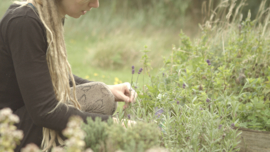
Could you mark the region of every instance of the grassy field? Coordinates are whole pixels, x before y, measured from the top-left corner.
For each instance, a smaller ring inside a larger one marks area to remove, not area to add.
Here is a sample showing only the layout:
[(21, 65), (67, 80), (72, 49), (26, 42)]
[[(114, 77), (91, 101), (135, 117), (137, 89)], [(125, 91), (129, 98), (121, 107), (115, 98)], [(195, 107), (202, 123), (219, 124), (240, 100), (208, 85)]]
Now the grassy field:
[[(74, 74), (93, 81), (101, 81), (107, 84), (112, 84), (116, 83), (115, 80), (119, 79), (118, 83), (121, 82), (130, 82), (131, 74), (131, 66), (134, 65), (138, 69), (142, 67), (142, 63), (140, 61), (142, 55), (143, 55), (142, 51), (148, 46), (149, 54), (154, 71), (163, 65), (163, 57), (168, 56), (174, 44), (178, 44), (179, 40), (180, 27), (178, 28), (173, 27), (173, 29), (169, 27), (165, 28), (156, 28), (150, 24), (148, 26), (147, 21), (143, 20), (143, 16), (138, 15), (138, 17), (133, 19), (124, 19), (120, 16), (114, 15), (108, 15), (110, 12), (107, 7), (103, 7), (103, 2), (101, 1), (100, 8), (92, 10), (80, 18), (81, 19), (66, 18), (65, 27), (66, 42), (69, 61), (71, 63), (72, 69)], [(12, 1), (10, 0), (1, 0), (0, 14), (1, 18)]]

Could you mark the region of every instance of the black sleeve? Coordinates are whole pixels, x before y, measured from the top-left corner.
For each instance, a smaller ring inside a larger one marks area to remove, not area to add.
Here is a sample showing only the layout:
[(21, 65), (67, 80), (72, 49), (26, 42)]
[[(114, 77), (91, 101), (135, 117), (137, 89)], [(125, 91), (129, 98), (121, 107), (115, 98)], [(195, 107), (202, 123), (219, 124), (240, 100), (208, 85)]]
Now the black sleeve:
[[(84, 84), (86, 83), (93, 82), (79, 77), (73, 74), (73, 75), (76, 85)], [(74, 86), (73, 85), (71, 79), (69, 82), (70, 87)]]
[(58, 102), (55, 95), (53, 88), (52, 82), (47, 64), (46, 57), (46, 51), (47, 43), (44, 34), (44, 28), (41, 22), (33, 18), (26, 16), (21, 17), (9, 21), (9, 25), (6, 33), (7, 33), (6, 37), (8, 41), (8, 46), (11, 52), (17, 80), (22, 97), (27, 110), (30, 114), (31, 118), (36, 125), (49, 128), (57, 131), (61, 131), (65, 128), (67, 123), (70, 116), (74, 115), (78, 115), (82, 117), (85, 122), (87, 117), (92, 117), (93, 120), (96, 117), (100, 117), (104, 120), (108, 120), (109, 116), (90, 113), (82, 112), (72, 107), (67, 108), (67, 105), (62, 104), (52, 113), (48, 113), (56, 106)]

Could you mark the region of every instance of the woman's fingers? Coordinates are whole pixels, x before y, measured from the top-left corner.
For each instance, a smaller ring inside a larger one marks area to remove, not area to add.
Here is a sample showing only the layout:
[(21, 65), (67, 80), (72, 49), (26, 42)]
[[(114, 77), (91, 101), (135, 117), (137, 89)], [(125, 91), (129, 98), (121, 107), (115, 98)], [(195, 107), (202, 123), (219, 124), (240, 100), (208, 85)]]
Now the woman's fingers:
[[(123, 119), (121, 122), (121, 125), (124, 127), (126, 127), (124, 122), (127, 121), (127, 127), (131, 127), (131, 126), (136, 124), (136, 121), (127, 120)], [(113, 118), (114, 123), (118, 123), (121, 121), (117, 118)]]
[(129, 103), (130, 102), (134, 102), (136, 100), (137, 96), (137, 94), (135, 90), (131, 87), (130, 83), (126, 82), (123, 84), (125, 84), (127, 88), (125, 88), (125, 91), (127, 91), (127, 94), (126, 95), (130, 97)]
[(118, 101), (123, 101), (127, 103), (130, 103), (135, 102), (137, 95), (137, 94), (134, 89), (133, 90), (130, 84), (131, 83), (126, 82), (125, 83), (117, 85), (109, 86), (110, 89), (114, 95), (115, 96), (115, 100)]
[(137, 92), (136, 94), (135, 90), (131, 90), (130, 93), (131, 91), (130, 95), (131, 93), (130, 98), (130, 102), (133, 102), (131, 103), (135, 102), (135, 101), (137, 97)]

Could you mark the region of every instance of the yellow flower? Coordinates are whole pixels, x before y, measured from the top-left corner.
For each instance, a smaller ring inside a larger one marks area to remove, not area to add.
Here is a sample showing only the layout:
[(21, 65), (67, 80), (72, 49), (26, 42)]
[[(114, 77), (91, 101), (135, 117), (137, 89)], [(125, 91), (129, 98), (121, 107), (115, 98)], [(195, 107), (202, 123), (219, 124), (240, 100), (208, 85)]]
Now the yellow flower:
[(119, 83), (122, 83), (122, 81), (119, 81)]
[(114, 85), (117, 85), (119, 83), (115, 82), (114, 81)]
[(94, 73), (94, 76), (98, 76), (98, 74), (96, 73)]
[(103, 76), (102, 74), (102, 78), (105, 78), (104, 74)]
[(75, 44), (76, 42), (73, 38), (72, 40), (71, 38), (70, 43)]
[(86, 77), (85, 75), (85, 79), (89, 79), (89, 78), (88, 74)]
[(115, 82), (118, 82), (119, 80), (116, 76), (115, 78)]

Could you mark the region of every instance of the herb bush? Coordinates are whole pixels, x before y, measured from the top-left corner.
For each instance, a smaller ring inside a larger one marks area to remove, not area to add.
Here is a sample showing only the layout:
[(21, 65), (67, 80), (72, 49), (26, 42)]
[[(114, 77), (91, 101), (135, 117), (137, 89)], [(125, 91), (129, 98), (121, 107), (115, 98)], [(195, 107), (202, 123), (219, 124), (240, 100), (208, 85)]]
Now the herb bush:
[[(138, 101), (122, 112), (117, 113), (120, 119), (125, 118), (147, 123), (149, 122), (158, 124), (162, 134), (158, 146), (163, 146), (171, 151), (239, 151), (238, 145), (240, 141), (239, 136), (241, 132), (236, 131), (238, 127), (243, 127), (258, 130), (270, 131), (270, 108), (269, 95), (270, 91), (269, 76), (270, 69), (268, 60), (270, 41), (269, 42), (268, 24), (270, 16), (264, 5), (263, 1), (257, 16), (256, 20), (251, 20), (251, 14), (249, 13), (247, 18), (243, 21), (243, 15), (239, 13), (244, 5), (244, 1), (241, 1), (238, 5), (234, 5), (236, 1), (223, 1), (219, 5), (211, 17), (204, 25), (200, 25), (202, 32), (202, 36), (198, 39), (192, 41), (185, 34), (181, 32), (180, 37), (181, 45), (173, 47), (172, 53), (169, 58), (164, 59), (164, 67), (160, 69), (156, 76), (152, 76), (150, 63), (147, 53), (150, 51), (146, 48), (142, 57), (144, 76), (149, 76), (151, 83), (147, 84), (143, 84), (142, 88), (138, 88)], [(113, 147), (126, 151), (134, 151), (134, 145), (139, 145), (143, 143), (141, 138), (132, 137), (133, 144), (125, 144), (126, 135), (119, 135), (126, 129), (114, 127), (109, 127), (112, 134), (111, 139), (116, 139)], [(131, 80), (134, 89), (141, 85)], [(136, 73), (132, 67), (132, 74)], [(151, 133), (148, 137), (154, 136)], [(139, 73), (143, 72), (140, 68)], [(107, 140), (109, 136), (107, 132)], [(145, 131), (144, 129), (138, 130)]]
[[(148, 59), (146, 53), (143, 57), (144, 69), (144, 74), (150, 77), (151, 84), (143, 84), (143, 88), (138, 91), (139, 96), (138, 101), (125, 113), (129, 113), (133, 119), (147, 122), (155, 120), (159, 123), (162, 130), (162, 141), (165, 147), (173, 151), (238, 151), (237, 146), (240, 132), (236, 131), (238, 127), (242, 127), (257, 130), (270, 131), (270, 87), (269, 49), (270, 45), (268, 27), (270, 16), (269, 9), (265, 9), (265, 1), (263, 1), (257, 16), (256, 20), (251, 20), (251, 14), (244, 20), (240, 11), (244, 5), (244, 0), (237, 5), (234, 1), (222, 1), (210, 18), (204, 25), (200, 25), (202, 32), (202, 36), (198, 39), (191, 41), (189, 37), (182, 33), (180, 35), (181, 46), (174, 46), (171, 56), (164, 60), (164, 67), (160, 69), (156, 76), (152, 76)], [(138, 85), (135, 82), (134, 87)]]
[[(82, 128), (86, 134), (85, 138), (86, 148), (90, 148), (94, 151), (114, 152), (120, 150), (131, 152), (143, 152), (153, 147), (160, 146), (160, 138), (161, 132), (157, 125), (155, 124), (139, 122), (135, 125), (128, 127), (124, 128), (122, 124), (118, 123), (113, 123), (112, 119), (108, 119), (108, 123), (102, 121), (98, 117), (94, 122), (91, 118), (87, 118), (87, 123), (82, 125)], [(121, 121), (125, 124), (128, 121)]]

